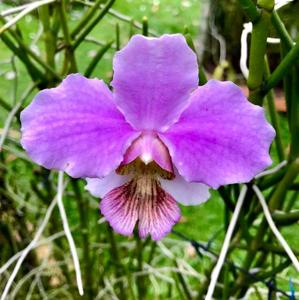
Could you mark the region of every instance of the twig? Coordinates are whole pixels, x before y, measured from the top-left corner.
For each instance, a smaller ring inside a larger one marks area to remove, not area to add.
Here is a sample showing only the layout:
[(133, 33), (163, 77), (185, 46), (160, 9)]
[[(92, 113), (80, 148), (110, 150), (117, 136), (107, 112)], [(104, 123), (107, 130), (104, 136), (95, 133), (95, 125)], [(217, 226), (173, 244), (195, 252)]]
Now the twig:
[(254, 179), (257, 179), (263, 177), (267, 175), (273, 174), (280, 170), (282, 168), (287, 165), (287, 161), (285, 160), (283, 161), (273, 168), (270, 169), (260, 173), (254, 177), (256, 178)]
[(253, 189), (255, 192), (261, 204), (264, 211), (265, 216), (270, 227), (272, 231), (278, 240), (279, 242), (285, 250), (296, 269), (299, 273), (299, 262), (297, 258), (290, 247), (277, 228), (271, 216), (271, 214), (268, 207), (264, 197), (260, 190), (259, 189), (256, 185), (253, 185)]
[(230, 241), (237, 221), (242, 205), (244, 201), (247, 190), (247, 186), (245, 185), (244, 184), (241, 191), (230, 223), (227, 231), (221, 251), (216, 265), (212, 272), (211, 277), (210, 285), (209, 286), (205, 300), (211, 300), (221, 269), (224, 263), (225, 259), (229, 246)]
[(25, 7), (25, 9), (23, 10), (16, 16), (7, 22), (4, 26), (0, 28), (0, 35), (5, 31), (16, 23), (22, 18), (29, 13), (34, 10), (41, 6), (57, 1), (55, 0), (40, 0), (42, 1), (37, 1)]
[(64, 175), (63, 171), (59, 171), (58, 178), (58, 183), (57, 202), (58, 206), (63, 225), (63, 228), (70, 247), (71, 254), (73, 259), (74, 266), (76, 274), (76, 277), (79, 294), (82, 295), (84, 294), (83, 289), (81, 274), (80, 266), (78, 257), (75, 244), (70, 230), (67, 218), (62, 199), (63, 195), (63, 175)]

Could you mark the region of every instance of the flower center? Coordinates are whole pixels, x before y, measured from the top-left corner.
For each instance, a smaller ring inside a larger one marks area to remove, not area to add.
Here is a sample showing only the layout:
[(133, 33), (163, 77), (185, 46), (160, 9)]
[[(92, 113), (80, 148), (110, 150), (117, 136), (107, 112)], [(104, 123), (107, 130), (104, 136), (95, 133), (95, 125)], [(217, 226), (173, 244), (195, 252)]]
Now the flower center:
[(146, 164), (138, 158), (128, 165), (124, 165), (118, 168), (118, 173), (125, 175), (131, 174), (133, 177), (130, 181), (123, 185), (114, 189), (104, 196), (100, 204), (100, 208), (102, 213), (106, 218), (114, 229), (118, 232), (125, 235), (131, 235), (135, 226), (138, 221), (138, 228), (140, 237), (144, 239), (147, 235), (151, 235), (154, 240), (159, 240), (170, 231), (173, 225), (179, 220), (180, 214), (180, 210), (176, 202), (171, 195), (163, 190), (159, 181), (159, 176), (170, 179), (174, 177), (173, 173), (166, 171), (153, 162)]
[(170, 173), (173, 173), (173, 167), (170, 155), (168, 149), (160, 139), (158, 135), (154, 132), (143, 132), (137, 139), (133, 141), (133, 142), (126, 152), (123, 160), (122, 165), (127, 165), (134, 161), (138, 158), (147, 166), (154, 162), (162, 169), (166, 170)]
[(171, 230), (172, 226), (177, 222), (180, 216), (180, 210), (175, 200), (161, 187), (160, 178), (170, 180), (175, 178), (169, 153), (169, 151), (156, 134), (151, 133), (147, 134), (143, 134), (134, 141), (127, 151), (123, 161), (116, 171), (119, 175), (126, 175), (132, 179), (123, 185), (114, 189), (104, 196), (100, 204), (101, 211), (114, 229), (118, 232), (127, 235), (132, 234), (134, 227), (138, 223), (139, 236), (143, 238), (150, 234), (154, 240), (160, 239)]

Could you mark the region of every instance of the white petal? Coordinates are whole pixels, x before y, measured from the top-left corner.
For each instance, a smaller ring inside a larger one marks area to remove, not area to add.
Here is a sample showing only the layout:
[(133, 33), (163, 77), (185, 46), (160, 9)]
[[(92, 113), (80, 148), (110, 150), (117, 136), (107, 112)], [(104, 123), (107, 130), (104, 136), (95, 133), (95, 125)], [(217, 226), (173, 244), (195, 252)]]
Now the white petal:
[(176, 172), (176, 177), (172, 180), (167, 180), (161, 179), (160, 181), (163, 189), (171, 195), (175, 200), (184, 205), (197, 205), (202, 203), (209, 199), (210, 195), (209, 186), (201, 183), (192, 183), (185, 181), (185, 179)]
[(115, 173), (113, 170), (110, 174), (102, 178), (86, 178), (87, 184), (84, 188), (89, 191), (93, 196), (102, 198), (109, 192), (113, 189), (120, 186), (129, 181), (129, 177), (127, 176), (122, 176)]

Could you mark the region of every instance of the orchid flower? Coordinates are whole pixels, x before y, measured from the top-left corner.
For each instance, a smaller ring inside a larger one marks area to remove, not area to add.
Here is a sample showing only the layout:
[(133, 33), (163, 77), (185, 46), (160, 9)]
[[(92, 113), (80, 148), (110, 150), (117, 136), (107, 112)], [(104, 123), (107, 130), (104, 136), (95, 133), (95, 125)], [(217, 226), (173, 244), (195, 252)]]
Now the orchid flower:
[(131, 235), (137, 223), (140, 237), (151, 235), (152, 239), (159, 240), (172, 230), (173, 225), (180, 219), (180, 210), (177, 202), (187, 205), (200, 204), (209, 198), (209, 187), (216, 189), (222, 185), (247, 182), (272, 163), (268, 150), (275, 134), (273, 129), (266, 120), (263, 108), (251, 104), (245, 97), (239, 87), (231, 82), (209, 81), (203, 86), (198, 87), (198, 67), (195, 53), (189, 48), (183, 36), (179, 34), (150, 38), (135, 34), (124, 48), (116, 53), (113, 63), (114, 77), (112, 82), (113, 92), (99, 79), (88, 79), (79, 74), (70, 74), (58, 87), (39, 91), (32, 103), (21, 113), (22, 131), (22, 145), (33, 161), (49, 169), (63, 170), (71, 176), (77, 178), (86, 178), (88, 183), (86, 188), (91, 194), (102, 198), (100, 205), (101, 212), (116, 232), (126, 235)]

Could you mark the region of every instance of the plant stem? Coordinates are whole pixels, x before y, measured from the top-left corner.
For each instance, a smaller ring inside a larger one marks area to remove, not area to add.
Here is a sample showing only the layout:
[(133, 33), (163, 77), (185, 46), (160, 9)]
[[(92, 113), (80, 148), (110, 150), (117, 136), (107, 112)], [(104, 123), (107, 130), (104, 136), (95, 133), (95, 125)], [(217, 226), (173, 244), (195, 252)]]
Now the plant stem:
[(257, 22), (253, 26), (251, 38), (250, 54), (249, 65), (249, 74), (247, 83), (250, 91), (249, 98), (254, 104), (262, 105), (263, 98), (260, 92), (260, 88), (263, 82), (264, 70), (265, 72), (264, 57), (266, 52), (267, 40), (268, 33), (270, 21), (270, 14), (267, 10), (262, 10), (261, 16)]
[(94, 5), (90, 7), (78, 23), (71, 33), (71, 38), (73, 38), (74, 39), (81, 30), (85, 28), (88, 22), (92, 19), (94, 15), (100, 7), (100, 6), (103, 1), (104, 0), (97, 0), (94, 4)]
[[(123, 274), (118, 251), (118, 248), (115, 240), (113, 231), (111, 227), (107, 223), (107, 231), (110, 244), (111, 256), (114, 262), (115, 266), (115, 272), (117, 276), (117, 277), (121, 277)], [(125, 300), (126, 298), (126, 294), (123, 283), (121, 280), (117, 285), (119, 289), (119, 298)]]
[[(279, 122), (275, 106), (274, 97), (274, 93), (271, 89), (269, 92), (267, 96), (267, 100), (269, 111), (270, 116), (272, 124), (276, 132), (275, 140), (277, 153), (278, 155), (279, 160), (282, 161), (285, 159), (284, 149), (283, 147), (280, 129)], [(267, 78), (270, 74), (270, 71), (267, 57), (265, 57), (266, 74)]]
[(144, 36), (148, 36), (148, 20), (146, 16), (145, 15), (142, 19), (142, 33)]
[(95, 68), (103, 56), (110, 48), (114, 41), (109, 41), (104, 47), (100, 48), (96, 55), (95, 56), (91, 61), (86, 70), (84, 74), (86, 77), (90, 77)]
[(292, 68), (291, 68), (298, 59), (299, 57), (299, 39), (296, 43), (286, 55), (269, 77), (264, 86), (262, 89), (262, 94), (267, 94), (269, 90), (276, 86), (283, 78)]
[(260, 17), (260, 13), (259, 11), (251, 0), (239, 0), (239, 2), (243, 10), (248, 17), (252, 23), (256, 23), (259, 19)]
[(294, 42), (287, 31), (276, 10), (273, 10), (271, 18), (272, 23), (274, 26), (283, 44), (287, 46), (288, 48), (288, 50), (292, 48), (294, 44)]
[(83, 199), (78, 180), (72, 178), (71, 182), (75, 195), (77, 201), (77, 205), (80, 219), (80, 227), (82, 235), (83, 255), (84, 259), (85, 279), (85, 283), (84, 285), (87, 292), (88, 299), (90, 300), (94, 299), (93, 288), (93, 273), (91, 261), (90, 256), (89, 237), (89, 233), (88, 218), (89, 220), (88, 211), (89, 213), (88, 201), (85, 199)]
[[(61, 0), (61, 4), (59, 8), (60, 15), (61, 19), (62, 28), (64, 35), (66, 47), (65, 54), (65, 60), (63, 74), (68, 73), (72, 73), (77, 72), (77, 66), (74, 54), (74, 50), (72, 46), (72, 41), (68, 26), (66, 14), (66, 0)], [(66, 69), (69, 61), (70, 65), (69, 69)]]
[(96, 18), (87, 26), (85, 28), (82, 32), (74, 42), (72, 48), (75, 49), (79, 46), (84, 39), (90, 32), (100, 21), (106, 14), (110, 8), (111, 8), (115, 1), (116, 0), (109, 0), (105, 5)]
[(198, 54), (197, 53), (191, 36), (188, 32), (187, 29), (184, 35), (186, 40), (186, 41), (188, 45), (195, 53), (197, 57), (198, 69), (199, 85), (204, 85), (207, 81), (207, 77), (206, 79), (205, 73), (203, 69), (199, 60)]

